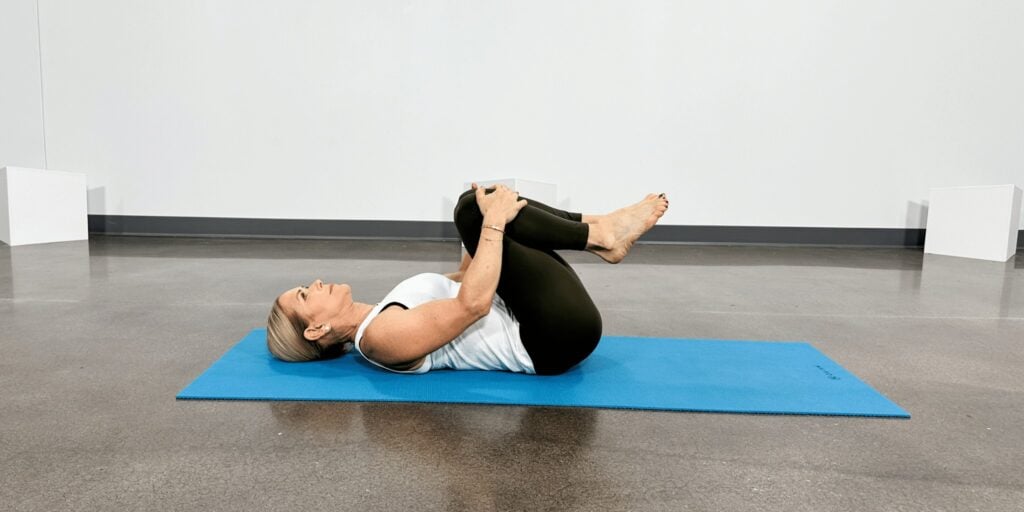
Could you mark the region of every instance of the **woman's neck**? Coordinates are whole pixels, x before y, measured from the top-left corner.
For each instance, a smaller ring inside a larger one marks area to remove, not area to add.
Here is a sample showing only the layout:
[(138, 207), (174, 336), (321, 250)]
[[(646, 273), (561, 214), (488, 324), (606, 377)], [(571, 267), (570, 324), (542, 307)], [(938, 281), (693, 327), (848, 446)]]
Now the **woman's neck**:
[(352, 305), (339, 315), (337, 331), (340, 337), (334, 343), (354, 341), (358, 329), (370, 314), (375, 306), (357, 302), (353, 302)]

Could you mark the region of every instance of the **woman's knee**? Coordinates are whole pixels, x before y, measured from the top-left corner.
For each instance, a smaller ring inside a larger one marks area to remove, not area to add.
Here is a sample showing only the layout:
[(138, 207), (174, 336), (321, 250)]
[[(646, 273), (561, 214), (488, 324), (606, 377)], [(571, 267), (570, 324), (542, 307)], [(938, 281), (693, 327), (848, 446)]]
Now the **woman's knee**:
[(472, 222), (478, 217), (483, 218), (476, 201), (475, 193), (471, 190), (462, 194), (454, 209), (453, 215), (456, 225), (461, 225), (468, 222)]

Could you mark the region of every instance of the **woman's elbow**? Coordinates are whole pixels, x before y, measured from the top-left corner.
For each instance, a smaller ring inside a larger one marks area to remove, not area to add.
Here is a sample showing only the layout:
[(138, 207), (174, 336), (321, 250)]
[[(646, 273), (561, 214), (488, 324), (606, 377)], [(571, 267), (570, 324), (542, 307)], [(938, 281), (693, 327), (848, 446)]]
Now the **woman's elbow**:
[(472, 318), (474, 322), (486, 316), (490, 312), (491, 302), (490, 300), (485, 300), (482, 298), (474, 298), (463, 301), (465, 312), (468, 316)]

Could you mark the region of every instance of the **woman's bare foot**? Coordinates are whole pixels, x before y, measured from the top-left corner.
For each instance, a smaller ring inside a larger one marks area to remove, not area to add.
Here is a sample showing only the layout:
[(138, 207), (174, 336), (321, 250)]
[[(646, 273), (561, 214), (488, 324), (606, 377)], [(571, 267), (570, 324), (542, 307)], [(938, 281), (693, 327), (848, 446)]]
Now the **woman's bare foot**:
[(656, 224), (659, 218), (663, 216), (668, 207), (668, 199), (663, 195), (650, 194), (638, 203), (617, 210), (605, 216), (597, 217), (595, 222), (590, 225), (592, 233), (588, 251), (592, 252), (608, 262), (613, 264), (621, 262), (638, 239)]

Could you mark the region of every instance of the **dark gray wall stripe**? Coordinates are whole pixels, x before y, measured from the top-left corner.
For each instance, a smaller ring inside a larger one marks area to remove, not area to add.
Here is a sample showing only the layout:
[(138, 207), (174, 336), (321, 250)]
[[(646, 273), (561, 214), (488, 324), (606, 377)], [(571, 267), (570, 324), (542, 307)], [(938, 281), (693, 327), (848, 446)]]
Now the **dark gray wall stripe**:
[(714, 243), (827, 245), (880, 246), (924, 247), (924, 230), (918, 229), (821, 228), (795, 227), (696, 226), (657, 226), (642, 239), (654, 242), (691, 242)]
[[(457, 240), (458, 235), (453, 223), (436, 221), (326, 220), (264, 219), (89, 215), (89, 233), (112, 235), (256, 237), (307, 238), (352, 238)], [(918, 247), (924, 246), (925, 229), (774, 227), (716, 226), (690, 226), (666, 225), (655, 227), (641, 239), (646, 242), (681, 243), (762, 244)], [(1024, 231), (1020, 232), (1017, 246), (1024, 249)]]
[(183, 217), (89, 215), (89, 232), (100, 234), (137, 235), (226, 236), (341, 238), (396, 238), (459, 239), (453, 222), (405, 221), (265, 219)]

